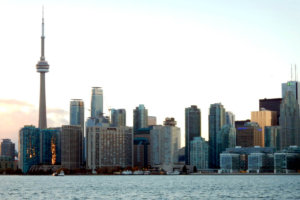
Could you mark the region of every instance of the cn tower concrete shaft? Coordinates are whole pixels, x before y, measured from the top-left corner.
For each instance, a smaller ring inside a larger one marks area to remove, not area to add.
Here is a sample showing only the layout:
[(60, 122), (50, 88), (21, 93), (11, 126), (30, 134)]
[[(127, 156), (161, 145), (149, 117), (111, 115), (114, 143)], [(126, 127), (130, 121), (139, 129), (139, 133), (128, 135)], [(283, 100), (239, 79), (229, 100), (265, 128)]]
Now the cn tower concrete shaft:
[(44, 72), (40, 72), (40, 93), (39, 110), (39, 128), (42, 129), (46, 129), (47, 127), (46, 110), (46, 101), (45, 84), (45, 74)]

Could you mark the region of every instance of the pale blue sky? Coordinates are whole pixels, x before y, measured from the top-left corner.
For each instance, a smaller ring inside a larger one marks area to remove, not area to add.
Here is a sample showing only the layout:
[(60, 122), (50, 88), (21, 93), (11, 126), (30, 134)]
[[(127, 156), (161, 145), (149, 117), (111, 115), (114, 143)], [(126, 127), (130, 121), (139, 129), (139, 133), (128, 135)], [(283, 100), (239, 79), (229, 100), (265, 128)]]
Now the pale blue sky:
[(132, 126), (132, 110), (139, 104), (144, 104), (149, 110), (150, 115), (156, 116), (161, 124), (165, 117), (175, 117), (184, 137), (184, 108), (194, 104), (202, 109), (202, 135), (207, 138), (208, 134), (208, 110), (210, 104), (220, 102), (240, 120), (250, 118), (250, 112), (258, 109), (258, 99), (263, 98), (276, 98), (281, 96), (281, 83), (290, 79), (290, 64), (299, 64), (300, 40), (299, 42), (300, 1), (279, 0), (215, 1), (56, 1), (0, 1), (0, 22), (1, 26), (0, 39), (0, 83), (1, 87), (0, 106), (0, 138), (11, 136), (16, 142), (18, 129), (25, 123), (37, 124), (37, 113), (39, 89), (39, 75), (34, 68), (40, 56), (41, 6), (45, 5), (46, 58), (50, 65), (50, 71), (46, 76), (48, 117), (52, 126), (68, 122), (69, 100), (73, 98), (83, 98), (86, 106), (86, 116), (89, 116), (91, 86), (102, 86), (104, 91), (104, 108), (125, 108), (127, 112), (127, 125)]

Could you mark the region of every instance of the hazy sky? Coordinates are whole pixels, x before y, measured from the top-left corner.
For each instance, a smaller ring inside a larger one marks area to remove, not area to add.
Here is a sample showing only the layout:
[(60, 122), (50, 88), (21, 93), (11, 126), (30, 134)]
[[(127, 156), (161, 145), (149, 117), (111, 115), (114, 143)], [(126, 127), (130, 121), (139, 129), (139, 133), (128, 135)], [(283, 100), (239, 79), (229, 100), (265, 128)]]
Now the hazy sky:
[(104, 110), (108, 114), (108, 108), (125, 108), (127, 112), (127, 125), (132, 126), (133, 109), (140, 104), (144, 104), (148, 110), (149, 115), (156, 116), (160, 125), (165, 117), (175, 117), (184, 137), (184, 108), (194, 104), (201, 108), (202, 115), (202, 135), (208, 139), (208, 111), (210, 104), (221, 102), (227, 111), (232, 111), (238, 120), (250, 119), (250, 112), (258, 110), (258, 100), (262, 98), (274, 98), (281, 97), (281, 83), (291, 79), (290, 64), (300, 64), (300, 25), (300, 0), (222, 0), (206, 1), (196, 0), (144, 1), (140, 0), (122, 1), (103, 0), (69, 1), (26, 1), (0, 0), (0, 83), (1, 87), (0, 104), (0, 138), (10, 137), (16, 142), (19, 129), (26, 124), (37, 124), (39, 95), (39, 75), (34, 68), (40, 57), (40, 45), (42, 5), (45, 6), (46, 59), (50, 65), (50, 72), (46, 74), (46, 88), (48, 119), (48, 126), (60, 126), (69, 122), (69, 100), (75, 98), (84, 99), (86, 109), (85, 116), (89, 117), (91, 87), (96, 86), (104, 87)]

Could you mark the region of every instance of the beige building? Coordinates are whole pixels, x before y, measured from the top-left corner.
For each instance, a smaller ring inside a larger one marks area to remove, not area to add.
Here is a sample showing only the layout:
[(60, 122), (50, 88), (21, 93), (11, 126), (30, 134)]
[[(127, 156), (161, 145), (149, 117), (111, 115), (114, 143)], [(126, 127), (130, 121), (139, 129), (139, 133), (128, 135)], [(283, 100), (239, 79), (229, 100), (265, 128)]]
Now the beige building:
[(77, 169), (81, 167), (82, 167), (83, 159), (83, 138), (82, 127), (79, 125), (64, 125), (63, 127), (62, 125), (61, 142), (61, 163), (62, 167), (69, 169)]
[(264, 143), (265, 137), (265, 126), (275, 126), (277, 123), (277, 112), (275, 111), (264, 110), (262, 111), (255, 111), (251, 112), (251, 122), (256, 122), (261, 127), (262, 131), (261, 138), (263, 146), (261, 147), (264, 147), (265, 141)]
[(128, 127), (105, 127), (93, 126), (86, 128), (86, 167), (89, 169), (95, 169), (103, 167), (132, 167), (133, 163), (133, 135), (132, 128)]

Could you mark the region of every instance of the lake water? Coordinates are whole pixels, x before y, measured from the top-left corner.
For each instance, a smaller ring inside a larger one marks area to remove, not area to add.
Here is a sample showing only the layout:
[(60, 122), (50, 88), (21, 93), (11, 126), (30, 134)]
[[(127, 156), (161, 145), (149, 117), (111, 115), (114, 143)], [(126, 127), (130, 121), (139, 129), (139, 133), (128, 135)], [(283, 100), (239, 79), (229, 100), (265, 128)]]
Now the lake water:
[(276, 175), (212, 175), (162, 176), (152, 176), (66, 176), (62, 177), (44, 176), (0, 176), (0, 199), (95, 199), (189, 199), (283, 199), (300, 199), (300, 175), (284, 175), (280, 176)]

